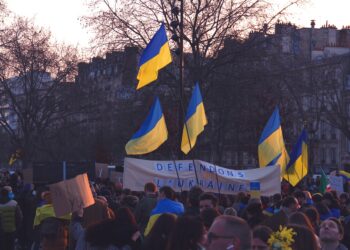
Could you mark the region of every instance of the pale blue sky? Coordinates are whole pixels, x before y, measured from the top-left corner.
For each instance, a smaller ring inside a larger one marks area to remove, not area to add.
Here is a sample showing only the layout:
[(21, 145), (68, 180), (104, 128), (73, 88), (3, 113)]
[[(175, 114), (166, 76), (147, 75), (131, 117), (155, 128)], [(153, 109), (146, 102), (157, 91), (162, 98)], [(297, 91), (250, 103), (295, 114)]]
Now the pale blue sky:
[[(77, 43), (82, 47), (87, 47), (88, 45), (89, 35), (87, 30), (83, 28), (78, 18), (87, 13), (86, 2), (88, 0), (6, 0), (9, 9), (19, 15), (25, 16), (30, 18), (34, 17), (36, 24), (42, 26), (50, 28), (53, 35), (57, 40), (76, 45)], [(339, 29), (344, 25), (350, 25), (350, 0), (309, 0), (310, 3), (301, 8), (294, 8), (291, 21), (297, 24), (298, 26), (309, 27), (311, 18), (316, 20), (316, 27), (319, 27), (328, 21), (331, 24), (335, 24)], [(277, 3), (280, 3), (287, 0), (273, 0)]]

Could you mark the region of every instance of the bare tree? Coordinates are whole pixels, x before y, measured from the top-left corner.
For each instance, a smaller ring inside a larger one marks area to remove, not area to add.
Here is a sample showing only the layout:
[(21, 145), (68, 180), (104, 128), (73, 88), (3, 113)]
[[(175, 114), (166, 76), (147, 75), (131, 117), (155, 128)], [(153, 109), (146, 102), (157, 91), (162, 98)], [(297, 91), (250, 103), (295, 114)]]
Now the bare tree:
[[(266, 32), (273, 26), (277, 19), (282, 18), (290, 6), (301, 4), (303, 0), (295, 0), (287, 1), (285, 5), (277, 9), (269, 1), (259, 0), (236, 0), (232, 1), (224, 0), (184, 1), (184, 49), (191, 54), (190, 60), (186, 61), (186, 66), (189, 70), (188, 80), (192, 82), (196, 81), (207, 82), (215, 69), (223, 64), (232, 63), (242, 56), (242, 51), (231, 51), (232, 54), (218, 54), (227, 39), (243, 40), (251, 32), (261, 31)], [(91, 15), (82, 18), (84, 24), (96, 33), (93, 42), (95, 50), (104, 51), (123, 47), (128, 44), (144, 48), (161, 22), (164, 22), (171, 33), (179, 35), (179, 26), (173, 26), (172, 21), (179, 22), (178, 3), (172, 0), (155, 0), (149, 1), (139, 0), (133, 1), (123, 0), (119, 1), (113, 0), (90, 0)], [(249, 49), (248, 42), (245, 50)], [(175, 40), (178, 46), (179, 40)]]
[(36, 158), (40, 150), (49, 150), (44, 143), (49, 141), (50, 136), (55, 135), (54, 130), (64, 129), (65, 121), (82, 112), (83, 108), (78, 109), (71, 103), (62, 89), (69, 87), (69, 82), (73, 81), (78, 60), (77, 52), (75, 48), (58, 44), (52, 41), (50, 32), (38, 27), (34, 26), (31, 21), (17, 17), (14, 22), (4, 30), (1, 40), (0, 55), (1, 53), (0, 72), (0, 93), (1, 97), (0, 120), (0, 125), (9, 135), (14, 149), (21, 149), (24, 167)]

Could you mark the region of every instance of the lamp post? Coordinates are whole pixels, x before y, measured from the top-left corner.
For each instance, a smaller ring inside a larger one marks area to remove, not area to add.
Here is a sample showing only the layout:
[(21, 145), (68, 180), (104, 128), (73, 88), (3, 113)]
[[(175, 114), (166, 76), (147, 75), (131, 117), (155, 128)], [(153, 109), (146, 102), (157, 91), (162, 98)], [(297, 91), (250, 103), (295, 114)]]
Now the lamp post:
[[(180, 4), (180, 7), (176, 6), (174, 1), (172, 8), (173, 20), (170, 24), (172, 28), (173, 35), (172, 36), (172, 40), (177, 43), (178, 47), (175, 52), (178, 55), (179, 59), (179, 107), (178, 118), (179, 116), (178, 123), (179, 130), (180, 132), (184, 122), (185, 116), (183, 104), (184, 96), (184, 39), (184, 0), (179, 0)], [(179, 132), (178, 142), (180, 146), (178, 154), (180, 158), (182, 156), (181, 151), (181, 147), (182, 133)]]

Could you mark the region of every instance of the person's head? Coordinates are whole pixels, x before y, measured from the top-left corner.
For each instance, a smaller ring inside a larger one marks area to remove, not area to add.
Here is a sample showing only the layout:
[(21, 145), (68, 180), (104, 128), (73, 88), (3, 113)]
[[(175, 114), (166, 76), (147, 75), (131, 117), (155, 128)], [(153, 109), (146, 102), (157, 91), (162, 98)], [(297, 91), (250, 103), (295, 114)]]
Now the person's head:
[(284, 198), (282, 202), (282, 208), (288, 216), (289, 215), (292, 213), (297, 211), (299, 207), (299, 204), (295, 197), (289, 196), (285, 198)]
[(195, 186), (191, 188), (188, 194), (188, 202), (191, 207), (194, 207), (198, 208), (199, 206), (199, 199), (200, 195), (204, 192), (200, 186)]
[(292, 214), (291, 215), (288, 219), (288, 224), (299, 225), (304, 226), (308, 228), (314, 232), (314, 229), (311, 222), (307, 216), (304, 213), (300, 212), (296, 212)]
[(130, 209), (131, 208), (126, 207), (122, 207), (118, 209), (116, 215), (116, 221), (121, 224), (124, 224), (137, 225), (136, 220), (134, 215)]
[(49, 191), (46, 191), (42, 192), (41, 196), (42, 200), (44, 200), (47, 204), (51, 204), (52, 202), (51, 192)]
[(314, 203), (318, 203), (322, 202), (323, 196), (321, 193), (316, 193), (312, 195), (312, 199)]
[(168, 243), (168, 250), (195, 250), (199, 248), (197, 247), (204, 242), (204, 237), (205, 229), (203, 224), (200, 218), (191, 216), (182, 216), (177, 219), (174, 229), (171, 234), (170, 239)]
[(162, 186), (164, 187), (161, 187), (159, 191), (160, 195), (159, 194), (159, 199), (167, 199), (174, 200), (175, 196), (175, 192), (174, 191), (171, 187), (167, 186)]
[(233, 207), (229, 207), (224, 210), (224, 215), (237, 216), (237, 212)]
[(68, 228), (64, 220), (58, 218), (50, 217), (43, 220), (40, 227), (40, 234), (42, 249), (45, 250), (53, 250), (66, 249), (68, 245)]
[(237, 248), (235, 249), (246, 250), (251, 249), (252, 234), (249, 226), (247, 222), (239, 217), (235, 217), (226, 215), (222, 215), (217, 217), (210, 228), (207, 237), (207, 250), (226, 249), (233, 245)]
[(325, 194), (324, 192), (323, 199), (323, 200), (328, 207), (330, 207), (332, 204), (334, 200), (334, 197), (332, 193), (328, 192), (326, 192)]
[(216, 196), (214, 194), (208, 193), (204, 193), (200, 195), (199, 200), (199, 204), (200, 212), (201, 212), (206, 209), (211, 208), (215, 209), (217, 208), (217, 204), (218, 200)]
[(277, 193), (273, 195), (272, 200), (274, 204), (280, 203), (282, 200), (282, 195), (279, 193)]
[(294, 250), (309, 250), (311, 249), (318, 250), (319, 248), (316, 237), (313, 231), (306, 227), (298, 225), (289, 225), (288, 228), (291, 228), (296, 233), (293, 237), (294, 242), (292, 243), (291, 248)]
[(246, 215), (248, 219), (255, 216), (261, 215), (263, 212), (262, 204), (260, 203), (250, 203), (246, 208)]
[(128, 195), (126, 196), (125, 196), (121, 199), (120, 204), (122, 206), (124, 206), (130, 208), (132, 210), (134, 210), (136, 207), (139, 201), (138, 197), (133, 195)]
[(201, 218), (204, 225), (207, 230), (209, 229), (216, 217), (218, 217), (220, 215), (218, 211), (216, 209), (212, 208), (208, 208), (203, 210), (200, 212), (200, 218)]
[(252, 246), (252, 250), (269, 250), (268, 241), (269, 238), (272, 232), (272, 231), (269, 227), (261, 225), (254, 228), (253, 233)]
[(144, 249), (151, 250), (161, 250), (166, 249), (167, 243), (170, 236), (175, 226), (177, 218), (175, 215), (169, 213), (165, 213), (161, 215), (160, 215), (158, 219), (156, 221), (150, 232), (147, 236), (145, 243)]
[(318, 226), (320, 221), (320, 217), (318, 212), (316, 208), (314, 207), (308, 207), (304, 212), (307, 217), (309, 218), (310, 222), (314, 225), (314, 229), (316, 229), (315, 226)]
[(296, 191), (294, 194), (294, 197), (297, 199), (300, 206), (304, 204), (306, 201), (306, 196), (304, 192), (300, 191)]
[(347, 205), (349, 202), (349, 200), (350, 198), (348, 193), (342, 193), (339, 198), (341, 204), (343, 205)]
[(144, 189), (145, 193), (154, 193), (158, 190), (157, 189), (156, 185), (152, 182), (149, 182), (145, 184)]
[(8, 201), (9, 199), (9, 192), (10, 194), (9, 190), (4, 187), (2, 187), (0, 193), (0, 198), (5, 201)]
[(305, 194), (306, 200), (312, 200), (312, 196), (310, 192), (305, 190), (302, 192)]
[(339, 220), (335, 218), (329, 218), (322, 222), (320, 226), (319, 239), (320, 237), (321, 242), (339, 242), (342, 240), (344, 233), (343, 227), (342, 226)]

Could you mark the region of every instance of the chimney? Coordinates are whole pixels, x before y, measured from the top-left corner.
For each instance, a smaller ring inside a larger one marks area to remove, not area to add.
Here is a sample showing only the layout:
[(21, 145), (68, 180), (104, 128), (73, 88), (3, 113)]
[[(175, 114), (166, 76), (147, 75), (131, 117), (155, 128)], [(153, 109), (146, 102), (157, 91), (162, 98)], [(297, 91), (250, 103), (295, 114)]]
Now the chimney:
[(313, 20), (315, 19), (311, 20), (311, 28), (315, 28), (315, 20)]

